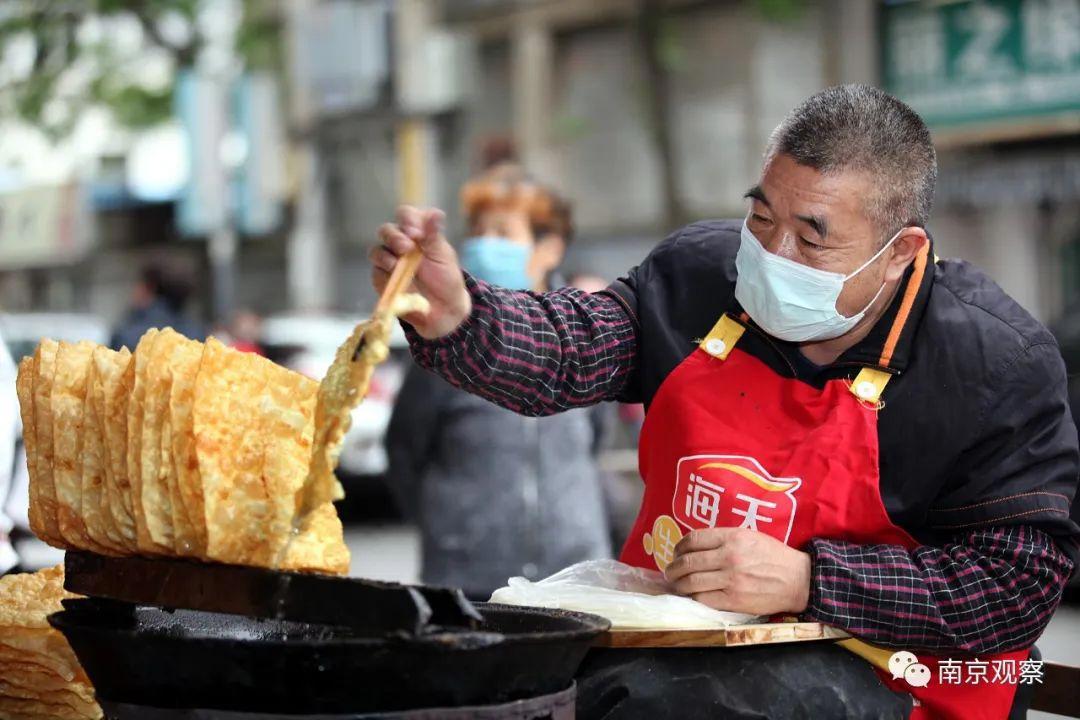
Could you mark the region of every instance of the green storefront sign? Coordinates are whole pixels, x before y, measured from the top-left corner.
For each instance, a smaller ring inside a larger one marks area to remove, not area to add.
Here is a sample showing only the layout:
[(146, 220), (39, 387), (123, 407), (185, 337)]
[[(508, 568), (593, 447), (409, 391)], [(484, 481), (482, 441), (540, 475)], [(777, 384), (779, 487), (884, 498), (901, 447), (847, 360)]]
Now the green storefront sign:
[(1005, 119), (1019, 119), (1080, 112), (1080, 0), (963, 0), (951, 2), (886, 2), (882, 8), (882, 66), (884, 87), (916, 108), (929, 124), (940, 127)]

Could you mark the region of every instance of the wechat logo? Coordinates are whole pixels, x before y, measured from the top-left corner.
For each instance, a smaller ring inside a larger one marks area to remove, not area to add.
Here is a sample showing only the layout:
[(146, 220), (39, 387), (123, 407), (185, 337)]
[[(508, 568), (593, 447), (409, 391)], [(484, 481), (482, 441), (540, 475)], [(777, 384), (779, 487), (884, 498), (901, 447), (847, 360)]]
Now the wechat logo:
[(894, 680), (903, 679), (912, 687), (920, 688), (925, 687), (929, 684), (931, 677), (931, 672), (928, 666), (918, 662), (918, 658), (912, 653), (907, 651), (897, 651), (888, 659), (888, 666)]

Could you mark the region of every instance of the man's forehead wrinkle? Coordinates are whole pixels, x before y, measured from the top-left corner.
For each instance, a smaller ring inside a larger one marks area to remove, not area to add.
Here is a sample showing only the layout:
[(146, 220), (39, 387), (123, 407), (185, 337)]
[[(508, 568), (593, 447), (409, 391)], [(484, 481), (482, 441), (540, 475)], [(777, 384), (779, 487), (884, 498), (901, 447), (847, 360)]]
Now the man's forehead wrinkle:
[[(877, 179), (874, 169), (855, 163), (847, 163), (826, 169), (812, 167), (783, 152), (764, 166), (760, 185), (764, 186), (766, 182), (792, 197), (806, 198), (813, 203), (820, 203), (833, 207), (849, 207), (854, 204), (854, 210), (862, 210), (864, 202), (871, 200), (870, 195), (876, 195), (878, 188), (874, 186)], [(793, 182), (786, 182), (782, 177), (787, 175), (794, 175), (798, 178)], [(805, 214), (821, 217), (822, 213), (808, 210)], [(771, 196), (775, 200), (777, 193), (773, 192)]]
[[(832, 205), (842, 201), (844, 196), (844, 188), (832, 186), (839, 185), (839, 177), (829, 177), (815, 173), (816, 177), (805, 180), (789, 182), (775, 174), (767, 174), (761, 182), (762, 190), (767, 185), (772, 186), (769, 193), (774, 205), (778, 196), (802, 202), (808, 202), (813, 204)], [(821, 212), (812, 212), (806, 214), (820, 216)]]

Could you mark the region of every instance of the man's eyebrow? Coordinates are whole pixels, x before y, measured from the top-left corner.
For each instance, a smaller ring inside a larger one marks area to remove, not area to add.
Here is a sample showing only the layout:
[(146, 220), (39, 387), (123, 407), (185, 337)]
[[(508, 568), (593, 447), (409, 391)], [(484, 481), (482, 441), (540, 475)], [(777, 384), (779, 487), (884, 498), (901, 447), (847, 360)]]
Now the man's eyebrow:
[(744, 198), (747, 198), (757, 200), (766, 206), (771, 208), (771, 205), (760, 185), (755, 185), (748, 190), (744, 195)]
[[(798, 215), (796, 218), (812, 227), (818, 236), (823, 239), (826, 237), (828, 228), (827, 222), (825, 218), (821, 216), (812, 216)], [(755, 185), (744, 194), (744, 198), (754, 199), (771, 208), (771, 206), (763, 190), (760, 185)]]
[(811, 226), (820, 238), (824, 239), (826, 237), (828, 228), (825, 218), (820, 216), (813, 216), (797, 215), (795, 218)]

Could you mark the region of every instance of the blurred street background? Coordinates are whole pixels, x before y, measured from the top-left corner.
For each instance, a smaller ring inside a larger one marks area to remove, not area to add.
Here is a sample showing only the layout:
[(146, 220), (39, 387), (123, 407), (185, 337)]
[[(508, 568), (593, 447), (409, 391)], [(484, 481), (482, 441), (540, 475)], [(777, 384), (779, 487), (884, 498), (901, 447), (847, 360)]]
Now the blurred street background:
[[(947, 2), (828, 0), (6, 0), (0, 4), (0, 332), (16, 361), (44, 336), (109, 342), (157, 311), (192, 335), (211, 332), (319, 378), (352, 325), (375, 306), (366, 254), (401, 200), (445, 208), (451, 239), (467, 235), (458, 190), (499, 147), (573, 203), (575, 231), (561, 273), (607, 283), (638, 262), (671, 230), (696, 219), (744, 214), (743, 193), (755, 181), (767, 136), (789, 110), (819, 88), (852, 81), (879, 85), (918, 109), (935, 133), (941, 170), (931, 230), (938, 253), (976, 262), (1058, 336), (1072, 374), (1080, 374), (1080, 0), (958, 0)], [(414, 581), (419, 575), (420, 542), (387, 493), (385, 432), (409, 362), (403, 336), (396, 338), (390, 360), (377, 373), (369, 399), (358, 410), (342, 458), (346, 519), (356, 574)], [(638, 418), (626, 408), (610, 423), (598, 452), (616, 544), (640, 493), (634, 448)], [(1080, 605), (1065, 605), (1044, 640), (1047, 658), (1080, 664)]]

